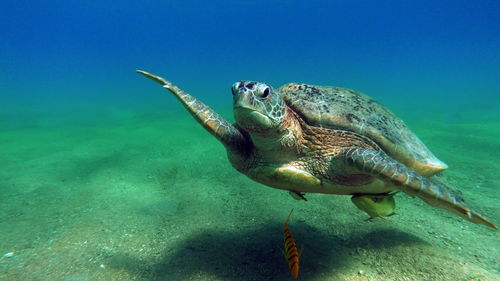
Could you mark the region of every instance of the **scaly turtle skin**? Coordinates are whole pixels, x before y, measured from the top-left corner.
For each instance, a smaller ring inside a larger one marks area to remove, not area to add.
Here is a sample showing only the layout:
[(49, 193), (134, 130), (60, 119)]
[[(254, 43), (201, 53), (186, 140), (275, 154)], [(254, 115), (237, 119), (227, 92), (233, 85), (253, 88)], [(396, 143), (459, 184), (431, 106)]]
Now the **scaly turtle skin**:
[[(384, 107), (371, 98), (353, 90), (339, 87), (325, 87), (293, 83), (284, 85), (276, 91), (265, 83), (249, 81), (236, 82), (232, 87), (235, 124), (229, 123), (207, 106), (165, 79), (143, 71), (136, 71), (161, 84), (174, 95), (200, 124), (226, 147), (232, 167), (254, 180), (270, 187), (291, 191), (298, 199), (308, 192), (373, 197), (399, 190), (422, 199), (428, 204), (448, 210), (472, 222), (497, 228), (494, 224), (467, 206), (458, 192), (432, 175), (447, 168), (446, 164), (437, 159), (407, 127), (404, 123)], [(373, 205), (374, 215), (385, 215), (380, 206)]]

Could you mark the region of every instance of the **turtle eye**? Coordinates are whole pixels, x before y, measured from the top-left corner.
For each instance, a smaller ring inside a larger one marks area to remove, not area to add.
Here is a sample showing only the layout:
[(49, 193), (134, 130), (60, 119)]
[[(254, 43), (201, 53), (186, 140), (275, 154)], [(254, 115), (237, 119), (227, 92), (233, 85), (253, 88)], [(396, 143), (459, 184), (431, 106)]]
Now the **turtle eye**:
[(265, 98), (269, 95), (270, 91), (268, 87), (263, 91), (262, 98)]

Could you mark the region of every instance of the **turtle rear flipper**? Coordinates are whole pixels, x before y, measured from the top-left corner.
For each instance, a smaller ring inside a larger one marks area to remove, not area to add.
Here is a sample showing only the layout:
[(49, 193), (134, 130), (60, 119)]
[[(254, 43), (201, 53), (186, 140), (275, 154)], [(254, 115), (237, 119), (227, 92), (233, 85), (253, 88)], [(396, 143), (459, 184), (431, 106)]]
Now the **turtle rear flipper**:
[(472, 222), (486, 225), (493, 228), (498, 229), (496, 225), (468, 207), (458, 192), (450, 187), (435, 180), (426, 178), (418, 174), (404, 165), (391, 158), (387, 154), (372, 149), (360, 148), (351, 148), (346, 151), (345, 155), (347, 163), (354, 166), (361, 171), (368, 173), (385, 181), (390, 181), (402, 191), (412, 196), (417, 196), (428, 204), (448, 210)]

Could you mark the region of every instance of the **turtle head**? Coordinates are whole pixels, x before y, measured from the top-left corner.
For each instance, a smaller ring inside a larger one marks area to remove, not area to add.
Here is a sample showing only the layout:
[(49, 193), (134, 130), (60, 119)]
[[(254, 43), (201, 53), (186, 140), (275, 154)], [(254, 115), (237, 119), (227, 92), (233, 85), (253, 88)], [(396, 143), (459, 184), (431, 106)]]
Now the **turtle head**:
[(233, 107), (235, 119), (239, 126), (250, 133), (263, 134), (280, 128), (285, 118), (285, 103), (283, 99), (270, 85), (261, 82), (247, 81), (241, 81), (235, 83), (232, 87), (233, 98), (234, 102)]

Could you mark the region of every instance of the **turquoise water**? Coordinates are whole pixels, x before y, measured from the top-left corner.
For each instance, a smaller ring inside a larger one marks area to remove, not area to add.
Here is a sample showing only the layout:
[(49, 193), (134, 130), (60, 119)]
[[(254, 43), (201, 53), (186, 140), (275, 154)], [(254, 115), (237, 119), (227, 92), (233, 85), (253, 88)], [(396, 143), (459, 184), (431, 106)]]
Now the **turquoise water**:
[(370, 222), (352, 205), (348, 196), (308, 194), (308, 202), (294, 201), (287, 193), (255, 183), (230, 167), (224, 148), (186, 113), (183, 107), (165, 90), (133, 72), (136, 68), (151, 71), (174, 82), (232, 121), (230, 86), (243, 79), (265, 81), (277, 88), (288, 81), (349, 87), (371, 95), (399, 116), (449, 168), (445, 175), (448, 182), (461, 190), (467, 202), (495, 223), (500, 223), (499, 195), (500, 123), (499, 3), (492, 1), (418, 1), (337, 2), (219, 1), (123, 2), (75, 3), (59, 1), (0, 3), (0, 192), (0, 280), (290, 280), (290, 273), (282, 253), (282, 225), (292, 207), (295, 211), (289, 223), (298, 245), (302, 247), (300, 279), (310, 280), (498, 280), (498, 233), (484, 226), (472, 224), (452, 214), (398, 193), (396, 216)]

